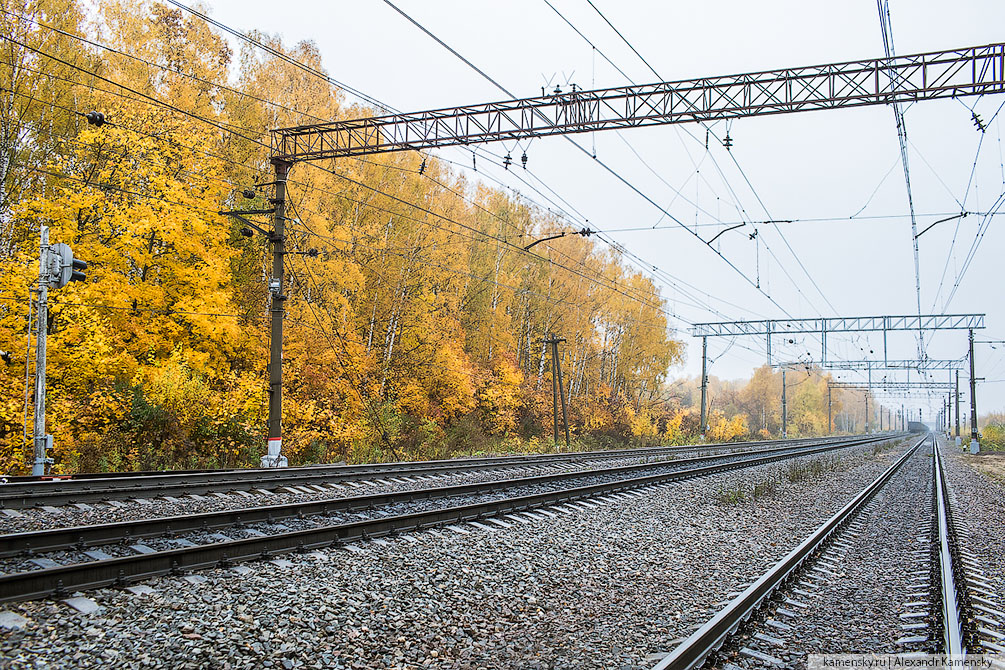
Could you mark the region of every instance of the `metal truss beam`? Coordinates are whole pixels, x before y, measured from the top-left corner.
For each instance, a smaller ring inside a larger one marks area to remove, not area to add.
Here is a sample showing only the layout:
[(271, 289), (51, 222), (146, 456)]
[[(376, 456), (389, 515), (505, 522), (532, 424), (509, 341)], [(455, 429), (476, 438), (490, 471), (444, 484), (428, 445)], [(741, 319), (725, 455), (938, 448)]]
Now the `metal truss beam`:
[(967, 330), (984, 328), (984, 314), (966, 314), (968, 315), (873, 316), (751, 321), (739, 321), (693, 324), (692, 335), (698, 337), (755, 335), (777, 335), (811, 333), (903, 331), (930, 330)]
[(952, 389), (952, 384), (949, 382), (934, 382), (930, 381), (908, 382), (885, 382), (881, 381), (872, 383), (871, 388), (866, 383), (855, 383), (833, 382), (829, 383), (828, 387), (832, 389), (848, 389), (873, 392), (896, 391), (921, 390), (943, 390)]
[(553, 95), (451, 108), (284, 128), (271, 131), (272, 159), (293, 162), (354, 156), (616, 129), (894, 103), (1005, 92), (1005, 44), (1000, 43), (928, 53), (596, 90), (577, 90)]
[(905, 360), (894, 360), (822, 361), (797, 361), (785, 363), (776, 363), (771, 367), (780, 368), (813, 368), (849, 370), (910, 370), (922, 372), (940, 370), (965, 370), (968, 364), (967, 358), (962, 359), (950, 359), (940, 360), (930, 359), (923, 361), (909, 359)]

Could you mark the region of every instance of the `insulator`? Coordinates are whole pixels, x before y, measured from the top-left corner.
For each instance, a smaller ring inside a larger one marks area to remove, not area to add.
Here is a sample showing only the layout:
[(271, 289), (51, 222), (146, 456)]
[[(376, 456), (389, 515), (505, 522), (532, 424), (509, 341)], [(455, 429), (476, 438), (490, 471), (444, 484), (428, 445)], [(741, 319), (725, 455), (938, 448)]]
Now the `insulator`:
[(512, 160), (511, 156), (508, 152), (507, 155), (504, 157), (503, 162), (504, 168), (508, 170), (509, 166), (512, 164)]
[(423, 158), (418, 172), (420, 175), (424, 174), (425, 168), (426, 170), (426, 160), (427, 159)]
[(527, 164), (528, 158), (526, 152), (523, 152), (521, 159), (522, 166), (525, 170)]
[(249, 188), (244, 188), (242, 192), (243, 197), (247, 199), (255, 199), (256, 195), (254, 190)]
[(84, 115), (88, 123), (88, 124), (100, 127), (104, 124), (105, 120), (103, 113), (95, 111), (91, 111)]

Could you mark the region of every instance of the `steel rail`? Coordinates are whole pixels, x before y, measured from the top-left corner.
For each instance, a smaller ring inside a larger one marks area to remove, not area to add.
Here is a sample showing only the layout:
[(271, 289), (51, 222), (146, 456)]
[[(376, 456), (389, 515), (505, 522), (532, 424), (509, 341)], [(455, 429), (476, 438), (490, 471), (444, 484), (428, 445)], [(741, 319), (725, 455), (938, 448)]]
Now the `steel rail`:
[[(576, 460), (595, 457), (599, 458), (614, 457), (667, 449), (681, 451), (712, 449), (728, 449), (746, 445), (753, 446), (784, 442), (795, 442), (825, 439), (839, 439), (836, 437), (802, 438), (790, 440), (764, 440), (737, 442), (722, 442), (701, 444), (554, 453), (529, 454), (441, 459), (418, 461), (399, 461), (384, 463), (369, 463), (350, 465), (342, 463), (325, 463), (283, 468), (282, 472), (296, 472), (330, 468), (350, 469), (370, 469), (388, 471), (425, 465), (492, 464), (545, 462), (555, 460)], [(172, 475), (221, 475), (227, 473), (250, 473), (261, 472), (261, 468), (221, 468), (156, 470), (76, 473), (43, 477), (26, 475), (11, 475), (3, 477), (8, 484), (105, 479), (124, 479)]]
[(687, 468), (734, 456), (741, 462), (750, 458), (791, 451), (793, 456), (810, 455), (823, 451), (869, 444), (869, 438), (847, 438), (817, 447), (792, 446), (615, 467), (598, 470), (579, 470), (442, 487), (425, 488), (237, 509), (83, 526), (50, 529), (0, 535), (0, 558), (9, 558), (28, 553), (33, 554), (68, 549), (80, 550), (127, 540), (136, 540), (176, 533), (213, 530), (251, 523), (280, 521), (286, 519), (362, 510), (420, 500), (490, 493), (499, 490), (586, 478), (608, 476), (667, 467)]
[[(469, 462), (435, 461), (408, 464), (348, 466), (316, 466), (298, 469), (264, 469), (221, 471), (191, 474), (164, 474), (145, 477), (120, 477), (54, 481), (34, 481), (0, 485), (0, 508), (19, 509), (41, 505), (56, 505), (124, 498), (195, 494), (279, 486), (350, 481), (383, 477), (398, 477), (458, 473), (483, 470), (513, 468), (588, 460), (605, 460), (628, 457), (649, 457), (711, 448), (717, 450), (740, 446), (758, 446), (762, 442), (684, 448), (678, 447), (660, 447), (643, 450), (625, 450), (614, 452), (579, 452), (586, 455), (556, 455), (545, 457), (515, 457), (492, 461), (476, 459)], [(797, 441), (768, 441), (775, 444), (818, 442), (821, 438), (805, 438)], [(829, 441), (844, 438), (822, 438)]]
[[(76, 564), (0, 576), (0, 601), (31, 599), (63, 594), (70, 590), (80, 590), (112, 585), (125, 585), (159, 575), (217, 566), (226, 567), (234, 562), (273, 557), (278, 554), (324, 548), (375, 537), (527, 510), (585, 498), (749, 467), (807, 455), (805, 450), (683, 470), (566, 489), (420, 512), (211, 544)], [(898, 439), (899, 436), (875, 436), (861, 439), (862, 444)], [(856, 446), (844, 444), (819, 447), (815, 452)]]
[(946, 494), (946, 483), (938, 441), (933, 437), (932, 444), (932, 456), (935, 460), (934, 472), (936, 495), (936, 514), (939, 526), (939, 579), (943, 624), (943, 647), (948, 655), (958, 657), (967, 652), (963, 645), (963, 625), (960, 616), (960, 600), (956, 587), (956, 577), (953, 570), (956, 543), (952, 538), (949, 517), (949, 499)]
[(934, 481), (936, 504), (939, 576), (939, 592), (942, 622), (943, 653), (959, 659), (968, 653), (968, 637), (975, 643), (976, 637), (967, 635), (965, 623), (970, 618), (965, 615), (971, 612), (966, 586), (966, 580), (960, 569), (958, 540), (953, 523), (952, 511), (948, 495), (948, 483), (937, 441), (933, 437)]
[(651, 670), (693, 670), (700, 667), (711, 653), (719, 649), (731, 634), (776, 590), (839, 529), (845, 525), (892, 477), (922, 445), (930, 436), (926, 436), (909, 449), (885, 471), (787, 555), (779, 561), (755, 582), (690, 636)]

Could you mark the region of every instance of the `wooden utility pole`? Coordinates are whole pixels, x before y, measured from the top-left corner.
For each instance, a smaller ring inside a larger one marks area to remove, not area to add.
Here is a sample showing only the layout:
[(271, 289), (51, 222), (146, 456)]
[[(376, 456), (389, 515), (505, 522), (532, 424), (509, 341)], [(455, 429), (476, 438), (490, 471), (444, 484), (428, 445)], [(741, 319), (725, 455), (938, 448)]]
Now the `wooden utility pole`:
[(828, 434), (832, 434), (832, 389), (828, 384)]

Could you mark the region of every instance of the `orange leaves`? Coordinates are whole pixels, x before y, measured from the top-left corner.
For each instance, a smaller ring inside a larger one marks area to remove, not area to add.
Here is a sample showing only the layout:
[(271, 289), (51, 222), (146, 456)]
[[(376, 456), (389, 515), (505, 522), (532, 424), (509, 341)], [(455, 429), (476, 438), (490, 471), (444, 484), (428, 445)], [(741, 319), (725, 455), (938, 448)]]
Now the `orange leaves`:
[(478, 408), (482, 422), (488, 433), (496, 435), (507, 435), (516, 428), (519, 411), (525, 403), (522, 385), (525, 377), (509, 358), (499, 357), (494, 365), (490, 376), (481, 383), (476, 394)]

